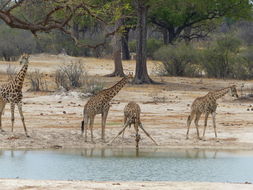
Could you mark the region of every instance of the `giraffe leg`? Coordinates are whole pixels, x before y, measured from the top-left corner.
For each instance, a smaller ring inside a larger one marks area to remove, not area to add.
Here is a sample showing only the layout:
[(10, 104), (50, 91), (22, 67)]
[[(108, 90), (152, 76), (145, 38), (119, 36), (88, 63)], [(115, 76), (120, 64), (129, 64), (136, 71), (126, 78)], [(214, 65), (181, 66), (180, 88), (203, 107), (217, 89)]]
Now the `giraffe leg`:
[(110, 145), (118, 136), (122, 134), (122, 133), (126, 128), (128, 125), (129, 121), (128, 119), (124, 125), (123, 124), (123, 129), (111, 140), (108, 144)]
[(11, 131), (13, 136), (13, 134), (14, 120), (15, 120), (14, 116), (15, 104), (13, 103), (11, 103), (11, 118), (12, 126)]
[(136, 144), (136, 148), (140, 147), (139, 146), (140, 136), (138, 133), (139, 131), (138, 126), (135, 121), (134, 126), (136, 133), (136, 138), (135, 136), (136, 140), (135, 138)]
[(93, 117), (90, 117), (90, 124), (91, 138), (91, 142), (94, 143), (93, 136), (93, 127), (95, 116), (91, 116)]
[[(124, 126), (126, 123), (127, 117), (125, 115), (124, 118)], [(126, 131), (123, 131), (122, 136), (123, 140), (124, 138), (124, 132)]]
[(23, 125), (26, 136), (29, 137), (29, 135), (28, 135), (25, 123), (22, 109), (22, 102), (19, 102), (18, 104), (18, 108), (19, 112)]
[(209, 113), (206, 113), (205, 116), (204, 128), (203, 133), (202, 140), (204, 140), (205, 133), (207, 125), (207, 121), (208, 119)]
[(197, 134), (198, 139), (201, 139), (199, 133), (199, 128), (198, 130), (199, 126), (198, 124), (201, 114), (199, 111), (197, 114), (196, 112), (196, 117), (194, 123), (195, 121), (195, 123)]
[(0, 132), (4, 132), (4, 130), (2, 128), (2, 117), (3, 111), (5, 107), (6, 103), (2, 101), (0, 101)]
[(212, 114), (213, 124), (215, 135), (216, 141), (218, 141), (217, 138), (216, 123), (216, 114), (214, 111)]
[(87, 142), (87, 135), (88, 125), (89, 117), (86, 115), (84, 115), (83, 120), (81, 123), (81, 135), (83, 136), (84, 131), (85, 133), (85, 142)]
[(105, 141), (105, 129), (106, 121), (108, 114), (109, 110), (109, 106), (108, 109), (105, 110), (102, 114), (102, 125), (101, 138), (104, 143)]
[(140, 127), (149, 138), (157, 145), (159, 145), (157, 143), (150, 135), (143, 127), (142, 123), (140, 123)]
[(187, 128), (186, 139), (188, 139), (189, 132), (190, 126), (195, 114), (196, 113), (192, 111), (190, 115), (188, 116), (187, 123)]

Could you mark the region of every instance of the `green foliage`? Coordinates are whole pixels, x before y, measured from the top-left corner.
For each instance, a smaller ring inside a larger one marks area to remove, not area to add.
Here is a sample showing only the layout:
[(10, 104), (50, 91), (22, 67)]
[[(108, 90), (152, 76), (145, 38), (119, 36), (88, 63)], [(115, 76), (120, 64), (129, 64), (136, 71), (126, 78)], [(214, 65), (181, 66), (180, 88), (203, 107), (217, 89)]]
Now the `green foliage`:
[[(163, 44), (164, 43), (160, 40), (155, 39), (153, 38), (149, 38), (151, 39), (147, 39), (147, 57), (150, 58), (154, 58), (154, 52), (160, 48)], [(137, 44), (136, 40), (131, 40), (133, 41), (130, 41), (128, 45), (129, 45), (129, 48), (130, 52), (136, 52), (136, 42)]]
[(235, 70), (234, 75), (235, 75), (234, 78), (247, 79), (252, 79), (253, 77), (253, 56), (252, 51), (253, 53), (253, 47), (251, 46), (252, 47), (248, 47), (241, 52), (239, 56), (237, 64), (235, 65), (233, 69)]
[(0, 57), (2, 57), (6, 60), (11, 60), (9, 59), (17, 57), (24, 52), (31, 53), (35, 51), (36, 44), (33, 37), (30, 32), (22, 30), (17, 29), (13, 29), (9, 27), (4, 24), (0, 24)]
[(152, 58), (154, 58), (153, 53), (154, 55), (154, 52), (158, 50), (163, 44), (164, 43), (160, 40), (156, 40), (158, 39), (150, 38), (152, 39), (148, 39), (147, 42), (147, 57)]
[(164, 74), (166, 75), (179, 76), (194, 76), (199, 75), (199, 71), (198, 62), (199, 58), (198, 51), (191, 46), (187, 46), (187, 45), (182, 43), (182, 44), (173, 45), (169, 45), (161, 47), (160, 49), (156, 51), (154, 55), (155, 59), (159, 60), (163, 63), (164, 69)]
[(204, 69), (207, 75), (207, 76), (211, 77), (224, 78), (230, 77), (231, 78), (235, 78), (236, 76), (236, 70), (234, 70), (238, 61), (239, 55), (239, 50), (241, 45), (241, 41), (233, 36), (231, 35), (225, 35), (221, 37), (220, 37), (209, 47), (205, 50), (203, 52), (202, 61)]
[[(192, 32), (197, 32), (193, 30), (199, 27), (204, 24), (206, 26), (215, 24), (214, 21), (219, 22), (223, 18), (228, 18), (236, 20), (239, 19), (252, 19), (252, 2), (247, 0), (240, 0), (242, 1), (234, 0), (218, 0), (220, 1), (212, 0), (157, 0), (155, 1), (149, 1), (150, 6), (149, 17), (151, 22), (162, 28), (167, 29), (171, 33), (171, 37), (170, 41), (172, 42), (179, 38), (185, 28), (189, 27), (193, 28)], [(209, 27), (206, 28), (209, 30)], [(201, 30), (203, 31), (203, 27)]]
[(137, 41), (135, 40), (131, 40), (128, 44), (129, 48), (129, 51), (132, 52), (136, 52), (136, 45)]

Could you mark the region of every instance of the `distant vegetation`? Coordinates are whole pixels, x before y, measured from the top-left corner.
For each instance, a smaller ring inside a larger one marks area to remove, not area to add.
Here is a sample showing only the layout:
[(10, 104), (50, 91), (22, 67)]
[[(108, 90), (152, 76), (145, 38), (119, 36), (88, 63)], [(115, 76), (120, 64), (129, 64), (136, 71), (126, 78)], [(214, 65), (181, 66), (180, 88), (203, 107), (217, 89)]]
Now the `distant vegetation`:
[[(160, 60), (163, 64), (163, 68), (159, 70), (161, 75), (184, 76), (197, 76), (223, 78), (252, 79), (253, 63), (252, 49), (253, 45), (253, 5), (252, 0), (222, 0), (218, 1), (204, 0), (133, 0), (95, 1), (75, 0), (63, 2), (50, 0), (46, 1), (41, 0), (35, 1), (26, 0), (20, 1), (10, 1), (2, 0), (0, 4), (1, 13), (0, 18), (0, 59), (8, 61), (17, 59), (22, 52), (33, 53), (47, 53), (54, 54), (65, 53), (72, 56), (85, 56), (114, 58), (115, 70), (110, 76), (124, 76), (121, 59), (129, 59), (131, 54), (140, 56), (136, 63), (138, 70), (134, 79), (134, 83), (153, 83), (148, 74), (146, 66), (146, 58)], [(18, 19), (5, 20), (9, 14)], [(73, 15), (68, 11), (72, 9)]]

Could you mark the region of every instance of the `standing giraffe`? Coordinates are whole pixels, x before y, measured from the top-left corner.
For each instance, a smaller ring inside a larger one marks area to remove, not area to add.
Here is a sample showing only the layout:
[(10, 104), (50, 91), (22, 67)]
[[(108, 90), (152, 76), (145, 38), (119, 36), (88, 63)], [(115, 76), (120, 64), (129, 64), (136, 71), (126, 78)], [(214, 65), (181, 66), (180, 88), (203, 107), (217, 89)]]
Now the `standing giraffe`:
[(130, 73), (122, 79), (120, 81), (110, 88), (103, 90), (94, 96), (91, 97), (85, 105), (84, 107), (83, 114), (83, 121), (81, 122), (81, 126), (82, 136), (85, 128), (85, 142), (87, 142), (87, 135), (88, 121), (90, 121), (91, 139), (92, 143), (93, 141), (93, 127), (95, 116), (98, 114), (102, 114), (102, 131), (101, 135), (103, 142), (105, 139), (105, 126), (108, 113), (110, 106), (110, 102), (112, 99), (125, 85), (127, 83), (133, 78), (133, 73)]
[(123, 129), (111, 140), (109, 144), (111, 144), (122, 132), (124, 135), (124, 132), (127, 126), (131, 127), (131, 124), (134, 124), (134, 126), (136, 133), (136, 140), (135, 138), (136, 144), (136, 148), (140, 147), (139, 146), (139, 144), (140, 136), (138, 132), (139, 132), (139, 128), (137, 127), (140, 127), (149, 138), (157, 145), (158, 145), (156, 142), (143, 127), (143, 126), (140, 120), (140, 115), (141, 111), (140, 107), (137, 103), (133, 102), (130, 102), (125, 106), (124, 111), (124, 122)]
[(235, 85), (233, 85), (219, 90), (209, 92), (208, 94), (202, 97), (199, 97), (195, 99), (191, 106), (191, 113), (188, 117), (187, 122), (187, 130), (186, 139), (188, 139), (189, 130), (191, 122), (196, 114), (195, 120), (195, 124), (198, 138), (201, 139), (199, 135), (199, 131), (198, 129), (199, 125), (198, 124), (200, 117), (202, 113), (205, 113), (205, 120), (204, 124), (203, 139), (204, 137), (207, 124), (207, 121), (209, 114), (212, 114), (213, 124), (215, 135), (215, 137), (217, 140), (216, 123), (215, 118), (216, 116), (217, 100), (225, 95), (230, 91), (232, 96), (236, 96), (238, 98), (237, 90)]
[(1, 123), (1, 117), (6, 104), (6, 103), (10, 103), (11, 105), (11, 115), (12, 128), (11, 130), (13, 134), (14, 118), (14, 114), (15, 104), (17, 104), (18, 108), (21, 118), (26, 136), (29, 137), (27, 133), (26, 125), (25, 125), (23, 113), (22, 108), (22, 89), (25, 76), (27, 72), (29, 60), (29, 55), (24, 53), (21, 57), (20, 61), (20, 65), (23, 65), (21, 69), (14, 79), (5, 84), (0, 87), (0, 129), (3, 133), (3, 131)]

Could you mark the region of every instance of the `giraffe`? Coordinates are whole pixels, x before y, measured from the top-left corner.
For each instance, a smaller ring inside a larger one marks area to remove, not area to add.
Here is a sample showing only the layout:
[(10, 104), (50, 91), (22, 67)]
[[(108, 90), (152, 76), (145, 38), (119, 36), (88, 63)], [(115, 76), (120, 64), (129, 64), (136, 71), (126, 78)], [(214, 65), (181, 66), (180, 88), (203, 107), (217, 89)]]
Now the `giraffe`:
[(128, 127), (129, 125), (129, 129), (133, 123), (134, 127), (134, 128), (136, 132), (136, 140), (135, 138), (136, 144), (136, 148), (140, 147), (139, 146), (140, 137), (139, 132), (139, 127), (143, 130), (146, 135), (157, 145), (158, 145), (156, 142), (145, 129), (144, 129), (142, 124), (140, 120), (140, 115), (141, 111), (140, 106), (136, 103), (132, 101), (125, 106), (124, 111), (124, 120), (123, 129), (111, 140), (109, 144), (110, 144), (121, 134), (123, 134), (127, 126)]
[(106, 121), (110, 106), (110, 102), (115, 95), (132, 79), (133, 79), (133, 73), (130, 73), (122, 79), (113, 86), (107, 89), (103, 90), (97, 94), (91, 97), (85, 105), (84, 107), (83, 114), (83, 119), (81, 123), (81, 127), (82, 135), (83, 137), (84, 130), (85, 128), (85, 142), (87, 142), (87, 136), (88, 120), (91, 124), (89, 125), (91, 133), (91, 140), (94, 144), (93, 137), (93, 126), (95, 117), (98, 113), (102, 115), (102, 127), (101, 136), (103, 141), (105, 141), (105, 127)]
[(203, 135), (202, 139), (204, 139), (207, 122), (209, 114), (213, 115), (212, 116), (214, 131), (216, 140), (217, 140), (216, 123), (216, 111), (218, 104), (217, 105), (217, 100), (225, 95), (230, 91), (232, 96), (236, 96), (238, 98), (237, 90), (236, 89), (236, 85), (233, 85), (228, 87), (214, 91), (209, 92), (209, 93), (202, 97), (199, 97), (195, 99), (191, 106), (191, 113), (188, 117), (187, 122), (187, 128), (186, 139), (188, 139), (189, 130), (191, 122), (195, 115), (195, 124), (197, 132), (198, 139), (201, 139), (199, 135), (198, 124), (200, 117), (203, 112), (205, 115), (205, 119), (204, 126)]
[(6, 104), (6, 103), (10, 103), (11, 107), (11, 118), (12, 126), (11, 130), (13, 135), (14, 119), (14, 113), (15, 105), (19, 106), (18, 107), (19, 113), (20, 114), (24, 129), (26, 136), (29, 137), (26, 127), (23, 114), (22, 107), (22, 89), (25, 76), (27, 72), (29, 60), (29, 55), (24, 53), (21, 57), (20, 61), (20, 65), (23, 65), (21, 69), (14, 79), (5, 84), (3, 84), (0, 88), (0, 130), (1, 132), (5, 131), (2, 128), (1, 121), (1, 117)]

